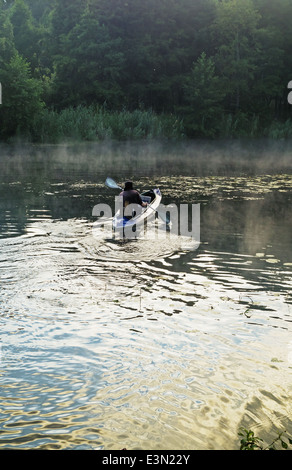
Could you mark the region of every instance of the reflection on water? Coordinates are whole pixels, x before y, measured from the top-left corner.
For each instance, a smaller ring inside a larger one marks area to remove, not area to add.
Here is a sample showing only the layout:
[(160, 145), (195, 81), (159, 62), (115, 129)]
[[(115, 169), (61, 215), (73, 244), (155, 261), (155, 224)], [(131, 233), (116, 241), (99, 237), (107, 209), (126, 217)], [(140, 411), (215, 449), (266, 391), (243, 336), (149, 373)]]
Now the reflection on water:
[(166, 151), (160, 162), (156, 154), (142, 148), (139, 168), (132, 168), (134, 157), (117, 148), (114, 159), (124, 162), (123, 174), (108, 173), (119, 181), (137, 172), (136, 184), (141, 189), (159, 185), (166, 203), (201, 203), (201, 243), (197, 249), (188, 249), (179, 237), (153, 242), (142, 240), (123, 242), (96, 235), (92, 230), (94, 219), (90, 214), (94, 205), (102, 201), (113, 205), (115, 193), (103, 185), (112, 162), (98, 154), (98, 169), (90, 152), (83, 166), (79, 152), (66, 153), (65, 162), (58, 156), (52, 161), (53, 149), (37, 154), (24, 165), (18, 155), (10, 156), (0, 183), (0, 320), (1, 324), (0, 379), (1, 383), (0, 448), (86, 449), (238, 449), (238, 429), (242, 425), (256, 429), (256, 433), (270, 442), (270, 432), (286, 429), (291, 435), (291, 330), (292, 326), (291, 175), (278, 169), (266, 172), (254, 169), (251, 175), (244, 172), (244, 159), (227, 174), (204, 168), (202, 162), (192, 163), (190, 150), (186, 149), (186, 164), (175, 164), (174, 153), (168, 157)]

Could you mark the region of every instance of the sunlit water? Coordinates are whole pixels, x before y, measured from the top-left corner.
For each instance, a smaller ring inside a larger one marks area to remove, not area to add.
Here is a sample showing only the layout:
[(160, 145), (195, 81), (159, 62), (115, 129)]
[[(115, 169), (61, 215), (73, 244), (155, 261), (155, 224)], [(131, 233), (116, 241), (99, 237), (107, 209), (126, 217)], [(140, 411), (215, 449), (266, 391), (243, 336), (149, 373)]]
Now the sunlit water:
[[(41, 150), (19, 149), (1, 155), (0, 216), (0, 311), (1, 333), (0, 360), (0, 448), (82, 449), (235, 449), (239, 447), (238, 431), (241, 426), (250, 427), (268, 443), (284, 428), (291, 434), (292, 310), (291, 282), (292, 266), (292, 179), (287, 154), (278, 167), (271, 156), (260, 156), (267, 167), (249, 163), (247, 150), (231, 166), (230, 155), (220, 157), (220, 149), (209, 156), (205, 147), (165, 151), (155, 147), (125, 147), (79, 149), (56, 147)], [(201, 234), (199, 247), (189, 246), (179, 237), (157, 240), (116, 241), (93, 231), (95, 219), (91, 214), (95, 204), (105, 202), (113, 206), (116, 192), (105, 187), (105, 176), (114, 176), (121, 185), (125, 178), (134, 178), (139, 190), (160, 186), (164, 203), (201, 204)]]

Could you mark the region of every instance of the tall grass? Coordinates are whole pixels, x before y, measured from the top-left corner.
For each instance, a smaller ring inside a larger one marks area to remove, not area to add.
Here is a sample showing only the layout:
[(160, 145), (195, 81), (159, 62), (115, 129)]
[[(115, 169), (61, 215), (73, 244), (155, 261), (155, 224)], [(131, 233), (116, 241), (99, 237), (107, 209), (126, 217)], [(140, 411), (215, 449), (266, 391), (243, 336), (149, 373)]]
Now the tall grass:
[(278, 140), (281, 139), (287, 139), (292, 138), (292, 120), (289, 119), (284, 122), (275, 121), (271, 123), (271, 124), (265, 131), (266, 136), (272, 139)]
[(247, 137), (252, 138), (260, 136), (261, 132), (259, 120), (259, 117), (255, 115), (251, 117), (244, 113), (240, 112), (235, 115), (227, 114), (223, 115), (221, 120), (219, 129), (220, 137), (228, 138)]
[[(52, 110), (44, 109), (41, 114), (35, 117), (30, 129), (31, 139), (36, 142), (49, 143), (56, 143), (64, 141), (81, 141), (128, 140), (158, 139), (179, 140), (187, 138), (188, 132), (184, 127), (183, 118), (170, 114), (157, 114), (150, 110), (146, 111), (139, 110), (131, 111), (111, 111), (93, 105), (88, 107), (82, 106), (67, 108), (59, 112)], [(263, 123), (257, 115), (249, 116), (245, 113), (240, 112), (235, 115), (227, 114), (222, 114), (221, 119), (213, 123), (213, 138), (226, 138), (230, 139), (237, 138), (268, 138), (276, 140), (292, 138), (292, 121), (288, 120), (284, 122), (272, 121)], [(210, 138), (210, 128), (207, 133), (198, 137)]]
[(63, 140), (68, 140), (97, 141), (109, 139), (117, 140), (138, 139), (153, 139), (157, 138), (178, 139), (184, 137), (184, 132), (182, 120), (172, 115), (158, 115), (151, 111), (146, 111), (136, 110), (132, 112), (126, 111), (119, 111), (111, 112), (104, 109), (93, 106), (86, 107), (82, 106), (74, 108), (71, 107), (58, 112), (51, 110), (45, 109), (40, 116), (36, 117), (33, 123), (31, 131), (33, 141), (48, 143), (56, 143)]
[(289, 119), (285, 121), (272, 120), (268, 123), (267, 122), (263, 123), (258, 115), (251, 116), (240, 112), (235, 115), (228, 114), (222, 116), (222, 117), (219, 129), (219, 137), (230, 138), (241, 138), (239, 137), (248, 138), (269, 138), (274, 140), (287, 139), (292, 138), (292, 121)]

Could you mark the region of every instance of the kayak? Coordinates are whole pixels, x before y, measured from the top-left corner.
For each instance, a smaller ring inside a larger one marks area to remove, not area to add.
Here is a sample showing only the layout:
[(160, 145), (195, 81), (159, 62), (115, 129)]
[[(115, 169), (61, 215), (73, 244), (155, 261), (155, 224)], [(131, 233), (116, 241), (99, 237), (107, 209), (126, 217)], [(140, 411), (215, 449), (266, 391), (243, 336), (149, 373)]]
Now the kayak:
[(122, 229), (129, 228), (129, 233), (137, 231), (139, 227), (144, 227), (144, 221), (150, 219), (155, 218), (156, 212), (160, 204), (162, 197), (160, 190), (157, 188), (141, 193), (141, 198), (143, 202), (147, 202), (148, 205), (145, 207), (141, 207), (141, 212), (131, 218), (125, 217), (118, 211), (115, 215), (113, 219), (113, 229), (116, 230)]

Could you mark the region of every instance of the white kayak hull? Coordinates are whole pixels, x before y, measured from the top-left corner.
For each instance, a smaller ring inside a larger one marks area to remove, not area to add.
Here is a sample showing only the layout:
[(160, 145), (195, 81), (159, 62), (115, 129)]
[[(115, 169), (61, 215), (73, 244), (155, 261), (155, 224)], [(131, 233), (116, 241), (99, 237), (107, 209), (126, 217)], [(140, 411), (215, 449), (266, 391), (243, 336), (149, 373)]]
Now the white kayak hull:
[[(122, 217), (119, 211), (116, 213), (113, 219), (113, 230), (119, 230), (127, 228), (132, 229), (139, 230), (139, 226), (140, 227), (144, 226), (144, 222), (147, 218), (147, 221), (155, 218), (156, 212), (160, 204), (162, 197), (160, 190), (157, 188), (152, 190), (154, 198), (145, 208), (141, 208), (141, 213), (131, 218)], [(141, 194), (142, 200), (148, 200), (147, 195), (146, 197)]]

